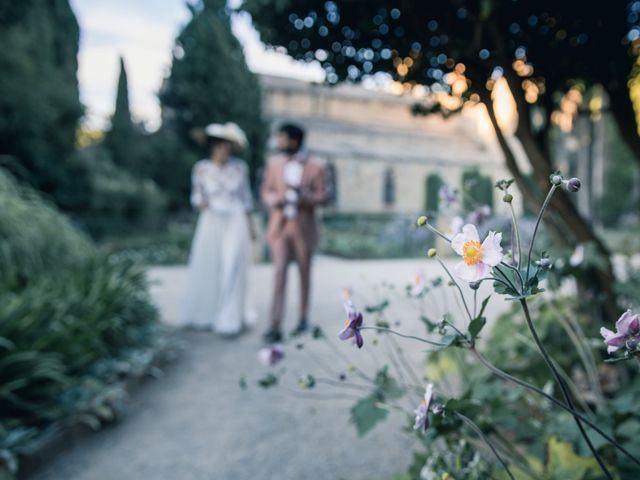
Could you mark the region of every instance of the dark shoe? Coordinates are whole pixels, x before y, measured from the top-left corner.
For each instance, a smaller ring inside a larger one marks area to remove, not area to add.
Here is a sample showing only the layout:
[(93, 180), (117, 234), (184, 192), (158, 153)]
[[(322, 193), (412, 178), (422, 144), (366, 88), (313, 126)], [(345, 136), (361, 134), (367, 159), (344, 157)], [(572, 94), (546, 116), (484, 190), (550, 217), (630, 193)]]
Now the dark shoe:
[(297, 336), (301, 335), (308, 331), (309, 327), (309, 325), (307, 319), (303, 319), (301, 320), (300, 320), (297, 326), (294, 330), (291, 331), (290, 335), (294, 337)]
[(264, 342), (269, 344), (278, 343), (282, 341), (283, 337), (281, 331), (277, 328), (270, 328), (263, 336), (263, 338)]

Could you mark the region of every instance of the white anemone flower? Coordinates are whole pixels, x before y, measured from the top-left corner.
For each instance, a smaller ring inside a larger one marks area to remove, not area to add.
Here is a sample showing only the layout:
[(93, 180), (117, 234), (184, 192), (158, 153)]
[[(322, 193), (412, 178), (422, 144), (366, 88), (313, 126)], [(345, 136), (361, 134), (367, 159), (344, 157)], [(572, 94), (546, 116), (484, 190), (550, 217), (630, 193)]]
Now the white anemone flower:
[(462, 228), (462, 232), (458, 234), (452, 239), (451, 246), (454, 251), (459, 255), (463, 257), (463, 261), (455, 265), (454, 271), (458, 277), (467, 282), (476, 282), (487, 276), (492, 268), (501, 262), (503, 257), (502, 248), (500, 244), (502, 239), (502, 233), (490, 231), (484, 241), (480, 243), (479, 235), (475, 226), (471, 224), (467, 224)]

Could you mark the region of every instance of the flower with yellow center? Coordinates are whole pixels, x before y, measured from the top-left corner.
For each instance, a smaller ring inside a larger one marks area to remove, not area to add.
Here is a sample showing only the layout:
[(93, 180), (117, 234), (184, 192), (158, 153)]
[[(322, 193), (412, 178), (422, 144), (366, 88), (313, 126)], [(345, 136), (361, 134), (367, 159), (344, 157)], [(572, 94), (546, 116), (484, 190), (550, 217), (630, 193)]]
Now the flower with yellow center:
[(463, 258), (464, 262), (468, 265), (474, 265), (481, 261), (482, 257), (482, 247), (480, 242), (474, 240), (470, 240), (463, 245)]
[(489, 274), (491, 268), (499, 264), (503, 257), (501, 244), (502, 234), (490, 231), (485, 239), (481, 244), (476, 227), (472, 224), (468, 224), (462, 227), (462, 232), (454, 236), (451, 242), (452, 249), (459, 255), (462, 256), (463, 261), (455, 265), (454, 272), (463, 280), (469, 282), (476, 282), (485, 277)]

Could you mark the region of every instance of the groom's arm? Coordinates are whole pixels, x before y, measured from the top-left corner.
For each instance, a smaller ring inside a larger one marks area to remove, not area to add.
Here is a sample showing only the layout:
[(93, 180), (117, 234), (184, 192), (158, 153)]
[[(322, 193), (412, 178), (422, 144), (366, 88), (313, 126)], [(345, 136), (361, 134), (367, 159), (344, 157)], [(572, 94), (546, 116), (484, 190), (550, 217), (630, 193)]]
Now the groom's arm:
[(278, 197), (276, 181), (274, 169), (274, 161), (268, 162), (261, 188), (260, 194), (262, 203), (270, 209), (279, 207), (280, 200)]
[(314, 175), (310, 183), (310, 187), (307, 191), (302, 192), (301, 201), (300, 200), (301, 205), (311, 207), (321, 206), (327, 203), (328, 199), (328, 194), (326, 186), (326, 179), (325, 170), (322, 165), (317, 165), (317, 171)]

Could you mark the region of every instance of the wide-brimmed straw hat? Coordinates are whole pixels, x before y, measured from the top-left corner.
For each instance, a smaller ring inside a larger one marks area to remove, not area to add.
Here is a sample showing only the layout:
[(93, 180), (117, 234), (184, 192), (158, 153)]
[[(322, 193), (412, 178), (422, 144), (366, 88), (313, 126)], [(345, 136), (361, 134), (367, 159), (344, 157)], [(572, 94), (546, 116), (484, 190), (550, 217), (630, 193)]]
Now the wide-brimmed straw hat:
[(207, 138), (213, 138), (225, 140), (230, 142), (238, 149), (245, 148), (248, 144), (247, 138), (243, 130), (234, 122), (228, 122), (224, 124), (216, 123), (210, 124), (203, 128), (196, 129), (193, 133), (194, 138), (200, 143), (204, 143)]

